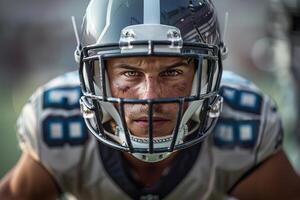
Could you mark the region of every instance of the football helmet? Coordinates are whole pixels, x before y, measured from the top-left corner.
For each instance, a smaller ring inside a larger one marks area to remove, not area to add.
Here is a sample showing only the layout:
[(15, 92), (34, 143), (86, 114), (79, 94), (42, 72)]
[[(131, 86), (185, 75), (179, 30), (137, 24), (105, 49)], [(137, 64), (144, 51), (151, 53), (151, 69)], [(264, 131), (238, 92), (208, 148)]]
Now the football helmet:
[[(80, 100), (81, 110), (87, 126), (92, 134), (101, 142), (113, 148), (131, 153), (137, 158), (146, 162), (155, 162), (165, 159), (173, 152), (190, 146), (200, 142), (210, 133), (220, 113), (222, 105), (222, 99), (218, 94), (222, 71), (222, 56), (228, 52), (222, 42), (216, 12), (211, 0), (91, 0), (87, 8), (83, 22), (80, 42), (74, 56), (79, 63), (79, 72), (83, 96)], [(127, 98), (119, 98), (111, 95), (107, 66), (107, 61), (114, 58), (135, 57), (142, 57), (145, 56), (182, 57), (192, 59), (195, 63), (195, 72), (192, 90), (190, 95), (181, 97), (145, 99)], [(158, 104), (170, 104), (170, 103), (178, 105), (178, 112), (176, 118), (177, 123), (170, 135), (162, 137), (154, 137), (153, 132), (153, 107)], [(125, 108), (126, 104), (139, 104), (148, 107), (148, 137), (137, 137), (127, 126), (125, 116)], [(188, 105), (187, 109), (182, 105)], [(111, 123), (115, 124), (112, 128)]]

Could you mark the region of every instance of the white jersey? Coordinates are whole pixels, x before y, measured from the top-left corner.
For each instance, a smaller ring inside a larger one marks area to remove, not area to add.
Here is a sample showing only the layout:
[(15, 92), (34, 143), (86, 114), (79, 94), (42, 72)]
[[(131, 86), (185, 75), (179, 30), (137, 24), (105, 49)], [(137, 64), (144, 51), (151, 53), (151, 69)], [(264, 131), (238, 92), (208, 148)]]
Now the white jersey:
[(128, 167), (119, 152), (101, 144), (88, 131), (80, 114), (79, 101), (81, 94), (77, 72), (71, 72), (55, 79), (37, 90), (25, 106), (18, 120), (18, 134), (21, 148), (44, 166), (52, 175), (62, 191), (73, 195), (78, 199), (94, 200), (99, 199), (202, 199), (229, 199), (228, 194), (233, 187), (268, 157), (280, 149), (282, 142), (282, 132), (280, 118), (277, 113), (274, 103), (250, 82), (231, 72), (224, 72), (220, 92), (224, 99), (223, 111), (212, 134), (202, 143), (186, 149), (181, 152), (168, 172), (153, 186), (144, 188), (138, 187), (130, 177)]

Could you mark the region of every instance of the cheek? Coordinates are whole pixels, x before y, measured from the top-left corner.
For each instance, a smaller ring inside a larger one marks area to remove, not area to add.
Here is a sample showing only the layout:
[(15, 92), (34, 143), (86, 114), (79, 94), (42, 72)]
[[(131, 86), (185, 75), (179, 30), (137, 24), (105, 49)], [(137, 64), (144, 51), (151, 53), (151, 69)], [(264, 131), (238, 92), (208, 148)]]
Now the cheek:
[(134, 86), (125, 82), (121, 80), (116, 80), (110, 83), (111, 93), (113, 97), (126, 98), (134, 98), (135, 96), (135, 91)]
[(189, 96), (191, 92), (192, 84), (192, 82), (190, 81), (180, 81), (180, 82), (172, 84), (172, 86), (168, 89), (170, 90), (167, 90), (169, 95), (173, 97), (185, 96)]
[(113, 83), (111, 88), (112, 90), (112, 95), (115, 96), (120, 96), (118, 95), (123, 94), (127, 92), (130, 88), (131, 87), (118, 83)]

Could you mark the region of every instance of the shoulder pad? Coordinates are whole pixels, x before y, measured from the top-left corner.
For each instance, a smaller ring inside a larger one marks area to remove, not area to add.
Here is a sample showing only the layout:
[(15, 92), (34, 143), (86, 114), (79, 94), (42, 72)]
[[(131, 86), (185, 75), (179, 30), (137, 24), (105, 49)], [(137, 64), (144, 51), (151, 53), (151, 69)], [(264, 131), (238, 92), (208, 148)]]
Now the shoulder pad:
[(220, 93), (224, 99), (224, 104), (222, 113), (216, 126), (213, 131), (212, 141), (214, 156), (219, 167), (228, 170), (236, 170), (253, 166), (260, 162), (275, 152), (282, 145), (282, 134), (281, 121), (274, 103), (268, 96), (263, 94), (253, 83), (233, 73), (225, 73), (224, 79), (221, 86)]

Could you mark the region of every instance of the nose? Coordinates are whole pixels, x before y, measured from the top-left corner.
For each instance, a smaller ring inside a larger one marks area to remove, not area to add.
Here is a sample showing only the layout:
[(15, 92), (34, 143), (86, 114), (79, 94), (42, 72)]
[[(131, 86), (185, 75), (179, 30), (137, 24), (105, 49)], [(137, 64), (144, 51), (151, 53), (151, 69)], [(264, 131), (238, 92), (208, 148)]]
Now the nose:
[(163, 93), (162, 92), (162, 86), (159, 82), (158, 78), (150, 76), (145, 78), (145, 88), (142, 97), (144, 99), (152, 99), (161, 98)]

